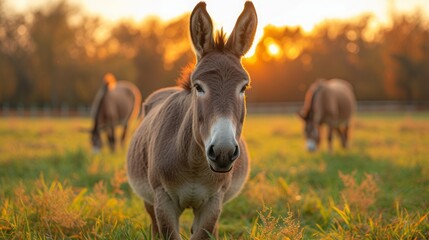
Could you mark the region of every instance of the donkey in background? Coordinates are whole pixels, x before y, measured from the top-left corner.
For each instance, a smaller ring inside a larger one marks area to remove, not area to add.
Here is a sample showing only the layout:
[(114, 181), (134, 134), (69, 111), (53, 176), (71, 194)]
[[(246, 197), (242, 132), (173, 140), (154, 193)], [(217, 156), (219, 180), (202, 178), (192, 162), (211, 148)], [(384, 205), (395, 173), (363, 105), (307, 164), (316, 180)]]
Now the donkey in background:
[(332, 143), (333, 131), (335, 130), (338, 134), (340, 136), (342, 147), (346, 148), (348, 144), (349, 128), (350, 120), (356, 108), (356, 101), (351, 84), (341, 79), (333, 79), (329, 80), (319, 79), (310, 86), (306, 93), (305, 98), (304, 105), (298, 114), (305, 121), (305, 134), (307, 141), (307, 149), (310, 151), (315, 151), (320, 142), (320, 128), (322, 124), (326, 124), (328, 127), (328, 135), (327, 135), (329, 151), (332, 151)]
[(111, 151), (115, 151), (115, 127), (119, 125), (123, 126), (123, 130), (121, 138), (122, 146), (126, 138), (127, 130), (129, 123), (137, 117), (141, 109), (141, 94), (138, 88), (132, 83), (125, 81), (117, 81), (113, 74), (107, 73), (103, 79), (103, 84), (97, 93), (93, 101), (91, 109), (91, 116), (93, 120), (93, 126), (91, 132), (91, 140), (94, 152), (98, 152), (102, 148), (101, 132), (106, 131)]
[(154, 237), (158, 235), (166, 239), (180, 239), (179, 228), (179, 217), (186, 208), (193, 208), (194, 218), (191, 230), (191, 239), (209, 239), (211, 235), (217, 236), (217, 222), (222, 210), (223, 204), (235, 197), (240, 191), (248, 177), (249, 161), (246, 146), (241, 134), (246, 112), (245, 91), (250, 82), (249, 76), (241, 64), (241, 57), (251, 48), (257, 25), (257, 17), (254, 5), (250, 2), (246, 2), (243, 11), (239, 17), (231, 34), (227, 41), (222, 31), (213, 36), (213, 25), (204, 2), (200, 2), (194, 9), (190, 18), (190, 33), (197, 60), (196, 66), (188, 75), (179, 81), (179, 87), (161, 89), (149, 96), (145, 101), (145, 116), (132, 138), (127, 157), (128, 180), (134, 192), (144, 200), (144, 205), (152, 220), (152, 233)]

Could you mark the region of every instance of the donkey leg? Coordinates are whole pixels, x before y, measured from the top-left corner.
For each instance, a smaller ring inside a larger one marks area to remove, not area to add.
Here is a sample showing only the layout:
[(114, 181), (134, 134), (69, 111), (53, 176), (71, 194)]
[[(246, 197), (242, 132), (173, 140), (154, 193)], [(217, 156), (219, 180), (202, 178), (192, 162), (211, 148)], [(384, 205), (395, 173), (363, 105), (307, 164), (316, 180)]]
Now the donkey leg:
[(221, 213), (222, 207), (222, 197), (218, 196), (213, 196), (209, 201), (199, 208), (194, 210), (194, 216), (195, 214), (194, 222), (192, 226), (192, 233), (191, 240), (208, 239), (212, 239), (212, 237), (218, 238), (217, 225), (218, 220)]
[(151, 228), (152, 232), (152, 239), (157, 239), (159, 236), (159, 230), (156, 219), (155, 212), (153, 205), (150, 204), (145, 201), (144, 200), (144, 205), (146, 210), (149, 214), (150, 215), (152, 224)]
[(329, 152), (332, 152), (332, 146), (333, 130), (333, 126), (330, 124), (328, 127), (328, 148)]
[(347, 123), (342, 130), (342, 128), (337, 128), (336, 130), (341, 140), (341, 143), (343, 148), (347, 148), (348, 134), (349, 128)]
[(346, 124), (342, 135), (342, 144), (343, 148), (347, 148), (348, 146), (348, 138), (349, 126), (350, 125)]
[(114, 127), (111, 127), (107, 129), (109, 145), (111, 151), (114, 152), (115, 150), (115, 134)]
[(124, 146), (127, 133), (127, 130), (128, 124), (125, 124), (123, 130), (121, 138), (121, 145)]
[(160, 234), (163, 239), (176, 240), (180, 240), (179, 227), (179, 219), (181, 211), (175, 204), (170, 197), (163, 188), (157, 188), (155, 191), (155, 196), (154, 207), (156, 219)]
[(343, 130), (339, 127), (335, 129), (337, 131), (335, 132), (339, 134), (338, 135), (340, 138), (342, 146), (344, 147), (344, 140), (345, 142), (344, 134), (344, 130)]

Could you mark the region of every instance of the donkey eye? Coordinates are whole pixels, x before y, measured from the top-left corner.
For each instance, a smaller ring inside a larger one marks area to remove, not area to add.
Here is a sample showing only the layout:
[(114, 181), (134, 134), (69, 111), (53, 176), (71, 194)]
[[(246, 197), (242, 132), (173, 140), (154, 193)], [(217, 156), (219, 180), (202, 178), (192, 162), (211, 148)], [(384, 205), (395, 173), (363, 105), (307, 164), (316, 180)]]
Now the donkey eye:
[(246, 85), (244, 85), (240, 91), (240, 93), (244, 93), (248, 87), (247, 83)]
[(194, 84), (194, 88), (195, 88), (197, 92), (202, 93), (204, 93), (204, 91), (202, 87), (198, 84)]

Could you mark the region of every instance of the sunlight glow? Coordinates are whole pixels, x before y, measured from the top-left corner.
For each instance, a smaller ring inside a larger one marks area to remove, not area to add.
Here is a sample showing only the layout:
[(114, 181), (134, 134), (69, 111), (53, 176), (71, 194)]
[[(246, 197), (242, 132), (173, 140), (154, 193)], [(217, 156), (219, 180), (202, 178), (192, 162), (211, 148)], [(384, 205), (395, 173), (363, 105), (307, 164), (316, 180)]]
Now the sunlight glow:
[(279, 55), (280, 53), (280, 48), (277, 44), (273, 43), (271, 43), (268, 47), (268, 51), (270, 55), (275, 56)]
[(286, 52), (285, 54), (289, 59), (293, 60), (297, 58), (301, 54), (301, 50), (295, 46), (292, 46), (288, 47)]

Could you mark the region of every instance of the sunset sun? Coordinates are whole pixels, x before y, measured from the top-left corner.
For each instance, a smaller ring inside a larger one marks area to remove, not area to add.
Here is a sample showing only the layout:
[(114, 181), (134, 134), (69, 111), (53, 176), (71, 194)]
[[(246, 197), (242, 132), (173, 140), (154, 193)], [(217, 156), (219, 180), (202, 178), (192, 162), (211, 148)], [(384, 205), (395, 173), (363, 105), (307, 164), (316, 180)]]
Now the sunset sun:
[(280, 47), (275, 43), (270, 43), (268, 46), (268, 53), (272, 56), (276, 56), (280, 55), (281, 51), (280, 52)]

